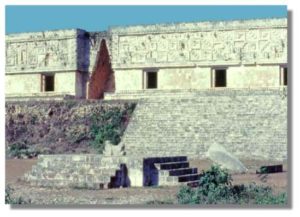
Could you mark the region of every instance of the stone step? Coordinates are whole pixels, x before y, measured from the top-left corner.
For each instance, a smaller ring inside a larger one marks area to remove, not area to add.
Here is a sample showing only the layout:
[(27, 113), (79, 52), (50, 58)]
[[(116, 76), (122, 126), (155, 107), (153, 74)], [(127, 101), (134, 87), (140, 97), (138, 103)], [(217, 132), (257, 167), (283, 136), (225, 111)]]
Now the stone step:
[(47, 174), (43, 174), (39, 176), (31, 176), (30, 179), (32, 180), (36, 180), (40, 179), (43, 180), (43, 179), (51, 181), (59, 180), (63, 180), (73, 182), (109, 182), (110, 178), (110, 177), (114, 175), (113, 173), (109, 174), (102, 175), (98, 174), (67, 174), (58, 173), (51, 175)]
[(191, 174), (196, 174), (198, 173), (198, 169), (196, 168), (186, 168), (184, 169), (179, 169), (169, 170), (169, 175), (172, 176), (179, 176)]
[(157, 157), (147, 158), (143, 161), (146, 163), (167, 163), (178, 162), (187, 161), (187, 157), (185, 156), (176, 156), (172, 157)]
[(194, 188), (199, 186), (199, 180), (195, 181), (192, 181), (185, 183), (187, 186)]
[(54, 180), (42, 179), (40, 178), (36, 180), (30, 180), (29, 182), (31, 186), (46, 187), (58, 187), (58, 188), (62, 187), (71, 186), (71, 182), (67, 180)]
[(29, 182), (31, 186), (46, 187), (51, 187), (64, 188), (66, 187), (82, 189), (107, 189), (109, 185), (109, 182), (73, 182), (66, 180), (53, 180), (43, 179), (39, 179), (37, 180), (33, 180)]
[[(148, 97), (145, 99), (140, 100), (127, 128), (122, 139), (126, 147), (126, 154), (138, 156), (157, 156), (158, 154), (162, 156), (185, 155), (189, 157), (198, 157), (205, 154), (210, 144), (215, 143), (224, 144), (224, 147), (240, 157), (251, 153), (252, 156), (266, 155), (271, 158), (275, 155), (279, 157), (284, 156), (284, 151), (287, 143), (286, 134), (287, 127), (286, 120), (286, 99), (281, 98), (281, 92), (276, 90), (246, 90), (200, 91), (184, 93), (180, 90), (179, 96), (173, 97), (173, 91), (161, 97), (156, 96), (152, 98), (152, 93), (145, 93)], [(278, 149), (278, 154), (273, 152)], [(190, 97), (185, 97), (187, 93)]]
[(178, 182), (187, 182), (199, 180), (201, 176), (200, 174), (192, 174), (194, 175), (190, 175), (178, 176)]
[[(71, 168), (82, 167), (83, 163), (85, 165), (84, 168), (104, 168), (109, 166), (113, 164), (117, 164), (120, 162), (106, 162), (106, 161), (98, 163), (91, 163), (81, 162), (67, 163), (62, 161), (60, 162), (53, 162), (49, 163), (46, 167), (43, 163), (39, 162), (36, 165), (36, 167), (42, 168)], [(63, 164), (63, 167), (62, 166)]]
[(38, 163), (37, 165), (33, 165), (32, 168), (33, 171), (38, 171), (47, 169), (47, 171), (57, 171), (55, 172), (65, 171), (71, 173), (75, 171), (78, 171), (78, 169), (79, 168), (81, 172), (88, 172), (92, 170), (93, 170), (96, 172), (107, 171), (111, 170), (115, 170), (119, 168), (117, 165), (119, 164), (114, 165), (110, 165), (106, 167), (104, 167), (101, 165), (84, 165), (84, 168), (82, 165), (80, 166), (77, 168), (75, 165), (67, 165), (61, 166), (63, 165), (59, 164), (55, 166), (50, 166), (46, 168), (45, 167), (41, 167)]
[(81, 169), (83, 168), (77, 169), (79, 170), (73, 168), (71, 169), (61, 168), (61, 170), (57, 169), (53, 170), (52, 169), (42, 170), (38, 168), (34, 167), (33, 167), (30, 173), (31, 175), (35, 176), (38, 174), (42, 174), (45, 176), (54, 176), (57, 174), (65, 174), (70, 176), (81, 175), (94, 175), (111, 176), (115, 174), (115, 172), (118, 168), (119, 167), (112, 168), (114, 167), (107, 169), (109, 168), (95, 168)]
[[(24, 179), (33, 185), (45, 187), (49, 187), (53, 186), (60, 187), (67, 186), (76, 187), (80, 187), (95, 188), (92, 186), (98, 186), (101, 184), (106, 184), (106, 185), (111, 182), (111, 177), (114, 175), (68, 175), (68, 177), (61, 174), (58, 174), (53, 177), (48, 177), (47, 175), (43, 175), (43, 177), (31, 177), (28, 179)], [(101, 187), (97, 187), (96, 189), (100, 188)]]
[(159, 169), (162, 170), (170, 170), (182, 168), (188, 168), (189, 166), (189, 162), (185, 161), (181, 162), (177, 162), (167, 163), (158, 164)]
[(121, 184), (119, 179), (120, 179), (121, 174), (122, 176), (122, 172), (121, 170), (117, 170), (115, 173), (115, 175), (110, 177), (110, 181), (108, 185), (108, 188), (116, 188), (120, 187)]

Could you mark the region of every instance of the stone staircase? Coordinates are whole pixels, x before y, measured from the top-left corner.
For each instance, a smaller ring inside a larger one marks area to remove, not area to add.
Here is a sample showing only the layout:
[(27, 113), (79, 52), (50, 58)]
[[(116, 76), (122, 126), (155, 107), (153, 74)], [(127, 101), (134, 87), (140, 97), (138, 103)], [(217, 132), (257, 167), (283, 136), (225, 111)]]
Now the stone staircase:
[(121, 186), (126, 187), (128, 182), (127, 177), (127, 169), (120, 158), (108, 157), (104, 157), (100, 155), (40, 155), (37, 164), (33, 166), (31, 171), (24, 175), (23, 179), (34, 186), (49, 187), (65, 187), (78, 188), (97, 189), (116, 188)]
[(121, 145), (117, 146), (107, 145), (103, 155), (54, 155), (40, 156), (37, 164), (32, 170), (24, 176), (24, 180), (35, 186), (49, 186), (100, 189), (133, 186), (182, 185), (197, 186), (200, 175), (197, 168), (190, 168), (188, 158), (199, 158), (204, 157), (210, 145), (219, 144), (238, 157), (271, 159), (276, 160), (282, 160), (287, 158), (287, 89), (263, 89), (253, 90), (249, 89), (235, 90), (216, 90), (166, 92), (154, 91), (152, 95), (144, 92), (145, 96), (138, 100), (137, 106), (122, 138)]
[(145, 158), (144, 161), (144, 186), (163, 186), (186, 185), (194, 187), (197, 186), (201, 175), (198, 172), (198, 168), (190, 168), (187, 156), (175, 156), (173, 157), (163, 157)]
[[(269, 89), (265, 89), (209, 90), (167, 92), (161, 91), (154, 91), (150, 93), (142, 92), (136, 108), (122, 139), (122, 143), (125, 145), (126, 155), (130, 156), (161, 157), (179, 155), (186, 155), (193, 158), (203, 158), (211, 144), (219, 144), (238, 157), (257, 158), (266, 158), (280, 160), (286, 159), (287, 155), (287, 104), (286, 89)], [(116, 92), (116, 97), (126, 98), (136, 96), (131, 93), (120, 95)]]

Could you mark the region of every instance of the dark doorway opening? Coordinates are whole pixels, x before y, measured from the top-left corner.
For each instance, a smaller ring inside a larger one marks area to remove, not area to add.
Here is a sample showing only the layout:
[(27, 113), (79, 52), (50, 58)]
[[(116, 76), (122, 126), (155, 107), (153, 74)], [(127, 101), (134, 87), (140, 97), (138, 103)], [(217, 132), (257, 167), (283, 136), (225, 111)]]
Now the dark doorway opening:
[(42, 75), (42, 91), (47, 92), (54, 91), (54, 84), (55, 80), (54, 75)]
[(217, 69), (219, 70), (215, 70), (215, 87), (226, 87), (227, 80), (226, 77), (226, 70), (224, 69)]
[(147, 72), (147, 89), (156, 89), (157, 87), (157, 72)]
[(287, 86), (288, 78), (287, 74), (288, 72), (287, 68), (284, 68), (283, 74), (284, 72), (283, 77), (283, 83), (286, 87)]

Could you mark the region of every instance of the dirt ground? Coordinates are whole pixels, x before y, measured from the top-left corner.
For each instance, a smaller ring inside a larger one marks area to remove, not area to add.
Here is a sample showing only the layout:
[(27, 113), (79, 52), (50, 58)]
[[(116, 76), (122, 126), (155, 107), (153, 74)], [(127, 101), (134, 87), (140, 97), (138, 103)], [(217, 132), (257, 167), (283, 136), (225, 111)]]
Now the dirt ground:
[[(176, 201), (176, 195), (180, 187), (154, 187), (134, 188), (136, 187), (118, 189), (98, 190), (74, 189), (70, 189), (42, 188), (29, 186), (28, 184), (21, 181), (19, 179), (24, 173), (31, 170), (32, 165), (36, 164), (36, 159), (30, 159), (23, 160), (15, 159), (6, 160), (6, 184), (11, 186), (14, 189), (13, 196), (17, 197), (21, 197), (27, 200), (30, 199), (33, 204), (104, 204), (150, 204), (154, 201), (172, 202)], [(258, 166), (271, 164), (279, 162), (254, 161), (248, 160), (244, 160), (243, 162), (249, 170), (246, 174), (232, 174), (233, 184), (249, 184), (254, 182), (259, 185), (271, 186), (275, 193), (287, 192), (288, 179), (287, 164), (283, 163), (285, 172), (281, 173), (261, 175), (254, 173), (260, 167)], [(212, 162), (208, 160), (190, 160), (191, 166), (198, 167), (200, 171), (208, 169), (212, 164)]]
[(24, 174), (28, 171), (30, 171), (32, 166), (37, 163), (37, 159), (7, 159), (6, 162), (6, 169), (5, 173), (6, 177), (6, 183), (10, 183), (15, 182)]

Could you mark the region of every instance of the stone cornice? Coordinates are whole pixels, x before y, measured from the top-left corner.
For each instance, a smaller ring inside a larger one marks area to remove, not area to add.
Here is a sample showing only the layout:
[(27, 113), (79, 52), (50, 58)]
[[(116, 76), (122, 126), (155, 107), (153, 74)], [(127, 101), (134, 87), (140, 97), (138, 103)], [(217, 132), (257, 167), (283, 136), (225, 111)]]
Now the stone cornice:
[(181, 23), (156, 24), (152, 25), (144, 25), (128, 26), (124, 27), (120, 26), (114, 27), (110, 27), (109, 32), (113, 35), (133, 35), (148, 34), (169, 33), (182, 32), (205, 31), (235, 30), (252, 29), (277, 28), (287, 28), (287, 18), (272, 18), (268, 19), (262, 19), (242, 20), (220, 21), (191, 22)]
[(65, 30), (46, 31), (38, 32), (33, 32), (19, 33), (9, 34), (5, 36), (5, 39), (6, 43), (25, 42), (34, 42), (41, 41), (56, 40), (76, 38), (84, 32), (86, 32), (84, 30), (74, 29), (69, 29)]

